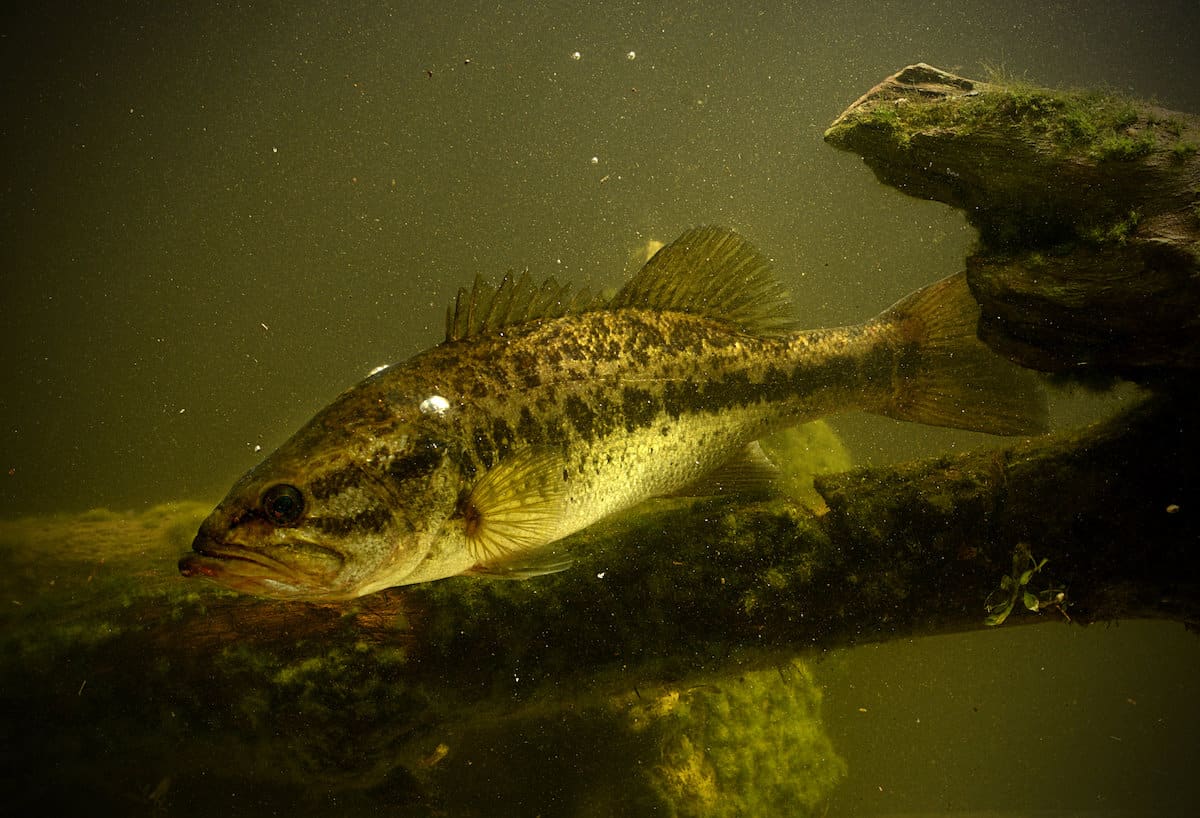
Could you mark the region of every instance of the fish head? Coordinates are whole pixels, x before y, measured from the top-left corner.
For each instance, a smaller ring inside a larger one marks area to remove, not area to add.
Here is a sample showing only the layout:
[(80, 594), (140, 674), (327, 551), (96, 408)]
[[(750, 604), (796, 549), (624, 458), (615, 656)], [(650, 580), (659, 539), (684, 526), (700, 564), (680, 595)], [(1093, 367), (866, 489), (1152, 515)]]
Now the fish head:
[[(280, 599), (319, 601), (345, 600), (410, 581), (413, 574), (430, 575), (430, 562), (436, 562), (446, 521), (455, 513), (462, 481), (448, 445), (425, 428), (391, 429), (386, 439), (372, 430), (321, 434), (329, 427), (318, 418), (264, 461), (241, 478), (202, 524), (192, 544), (192, 552), (179, 561), (182, 575), (205, 577), (244, 593)], [(440, 573), (445, 577), (461, 571), (452, 567)]]

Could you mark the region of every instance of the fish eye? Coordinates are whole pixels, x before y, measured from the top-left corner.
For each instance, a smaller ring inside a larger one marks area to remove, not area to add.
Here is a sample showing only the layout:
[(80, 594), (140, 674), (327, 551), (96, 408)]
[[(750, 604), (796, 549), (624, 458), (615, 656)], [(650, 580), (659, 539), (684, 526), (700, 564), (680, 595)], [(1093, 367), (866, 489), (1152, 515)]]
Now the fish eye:
[(304, 499), (299, 489), (289, 484), (276, 484), (267, 489), (263, 494), (260, 502), (263, 510), (268, 519), (277, 525), (285, 526), (295, 523), (302, 514), (304, 507)]

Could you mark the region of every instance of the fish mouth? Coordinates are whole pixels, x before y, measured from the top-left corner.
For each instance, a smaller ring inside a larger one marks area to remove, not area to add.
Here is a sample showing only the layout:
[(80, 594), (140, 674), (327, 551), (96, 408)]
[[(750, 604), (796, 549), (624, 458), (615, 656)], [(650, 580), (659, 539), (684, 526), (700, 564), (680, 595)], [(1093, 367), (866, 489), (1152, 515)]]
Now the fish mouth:
[(192, 552), (183, 556), (177, 564), (182, 576), (206, 578), (240, 591), (261, 596), (292, 599), (325, 596), (344, 563), (341, 556), (327, 548), (307, 543), (290, 543), (272, 547), (283, 559), (242, 545), (219, 542), (202, 533), (197, 535), (192, 544)]

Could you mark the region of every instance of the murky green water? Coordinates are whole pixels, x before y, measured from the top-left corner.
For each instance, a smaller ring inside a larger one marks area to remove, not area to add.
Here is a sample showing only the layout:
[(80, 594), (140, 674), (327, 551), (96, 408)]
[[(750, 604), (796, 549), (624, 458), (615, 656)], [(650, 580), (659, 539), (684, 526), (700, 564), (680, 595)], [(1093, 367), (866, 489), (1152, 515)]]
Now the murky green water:
[[(774, 3), (751, 7), (675, 3), (386, 5), (362, 3), (177, 8), (154, 3), (47, 5), (10, 14), (0, 29), (8, 102), (0, 137), (5, 160), (0, 422), (0, 516), (75, 512), (100, 507), (141, 511), (178, 498), (212, 499), (335, 394), (379, 364), (403, 359), (438, 340), (446, 302), (475, 275), (521, 268), (601, 288), (616, 286), (643, 245), (703, 222), (736, 227), (774, 260), (808, 326), (859, 321), (919, 286), (958, 269), (975, 236), (958, 212), (883, 188), (858, 159), (823, 145), (822, 131), (855, 98), (899, 67), (920, 60), (976, 77), (990, 64), (1047, 86), (1103, 85), (1180, 110), (1200, 112), (1196, 75), (1200, 17), (1193, 4), (1082, 3)], [(807, 665), (822, 696), (812, 712), (847, 771), (822, 805), (829, 815), (1105, 815), (1182, 814), (1200, 795), (1189, 769), (1200, 719), (1193, 701), (1197, 643), (1177, 625), (1129, 623), (1083, 631), (1052, 626), (859, 648)], [(296, 801), (263, 769), (248, 770), (244, 797), (227, 777), (197, 803), (203, 783), (156, 763), (108, 788), (96, 779), (139, 763), (137, 748), (119, 742), (123, 719), (25, 693), (60, 727), (81, 718), (80, 740), (61, 753), (25, 753), (40, 718), (30, 712), (4, 738), (8, 792), (102, 792), (104, 813), (204, 814), (199, 807), (273, 816)], [(834, 421), (859, 464), (991, 444), (984, 437), (854, 416)], [(617, 759), (628, 747), (599, 741), (583, 727), (557, 732), (577, 745), (551, 747), (530, 736), (521, 775), (547, 776), (538, 760), (604, 785), (606, 768), (583, 750), (590, 743)], [(28, 684), (32, 667), (79, 700), (97, 669), (60, 652), (39, 666), (11, 647), (5, 675)], [(55, 575), (23, 557), (7, 585), (5, 629), (23, 630), (21, 582), (50, 582)], [(301, 801), (313, 814), (388, 814), (387, 799), (357, 795)], [(193, 707), (171, 744), (195, 771), (208, 751)], [(546, 815), (617, 809), (620, 787), (611, 798), (530, 801)], [(1065, 427), (1122, 402), (1121, 394), (1104, 404), (1060, 398), (1055, 421)], [(53, 600), (87, 626), (87, 573), (74, 594)], [(155, 691), (156, 716), (140, 723), (170, 724), (171, 693)], [(154, 589), (177, 581), (166, 547)], [(89, 776), (79, 758), (121, 747)], [(103, 701), (122, 712), (138, 710), (124, 688)], [(481, 790), (508, 799), (527, 782), (505, 781)], [(662, 767), (687, 776), (687, 755)], [(413, 793), (396, 784), (394, 804)]]

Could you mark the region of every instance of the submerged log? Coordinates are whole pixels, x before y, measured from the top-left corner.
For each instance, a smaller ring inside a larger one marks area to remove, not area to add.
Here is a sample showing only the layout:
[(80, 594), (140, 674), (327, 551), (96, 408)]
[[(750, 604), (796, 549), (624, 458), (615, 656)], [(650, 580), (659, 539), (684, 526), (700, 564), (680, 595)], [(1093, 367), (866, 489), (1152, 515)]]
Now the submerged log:
[[(367, 813), (386, 803), (414, 815), (645, 814), (666, 810), (679, 815), (768, 814), (786, 804), (793, 814), (816, 813), (845, 768), (819, 728), (819, 693), (799, 658), (815, 650), (869, 641), (1034, 622), (1085, 622), (1140, 615), (1200, 622), (1200, 488), (1191, 478), (1196, 424), (1163, 423), (1180, 407), (1155, 398), (1122, 417), (1073, 434), (1024, 442), (1010, 448), (823, 476), (816, 480), (828, 508), (815, 511), (788, 500), (663, 502), (575, 537), (576, 567), (561, 574), (520, 582), (463, 578), (394, 590), (337, 606), (284, 603), (244, 597), (175, 576), (174, 560), (206, 508), (192, 503), (141, 514), (15, 521), (0, 526), (0, 574), (5, 601), (0, 672), (10, 713), (5, 766), (22, 774), (16, 805), (167, 802), (172, 814), (212, 814), (230, 789), (298, 813), (322, 814), (333, 803)], [(586, 759), (548, 761), (544, 753), (585, 744)], [(531, 787), (530, 763), (554, 772)]]
[(994, 349), (1028, 367), (1071, 374), (1112, 374), (1143, 382), (1194, 374), (1200, 364), (1200, 118), (1112, 94), (1055, 91), (1013, 81), (979, 82), (917, 63), (886, 79), (847, 109), (825, 133), (829, 144), (860, 154), (881, 181), (911, 195), (959, 207), (980, 233), (980, 248), (967, 261), (968, 279), (983, 308), (980, 334)]

